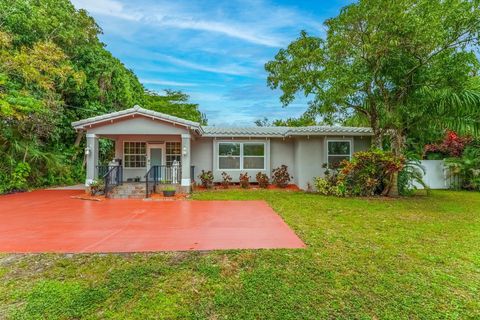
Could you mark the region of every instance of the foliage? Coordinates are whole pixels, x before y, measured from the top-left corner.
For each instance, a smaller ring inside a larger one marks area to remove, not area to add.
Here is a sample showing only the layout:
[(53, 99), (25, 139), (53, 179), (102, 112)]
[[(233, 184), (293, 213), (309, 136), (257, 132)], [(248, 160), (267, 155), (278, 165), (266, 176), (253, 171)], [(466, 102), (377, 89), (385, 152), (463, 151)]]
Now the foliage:
[(256, 180), (258, 184), (261, 188), (267, 188), (269, 184), (269, 180), (270, 180), (267, 174), (260, 172), (259, 171), (256, 175)]
[(146, 91), (144, 107), (155, 111), (164, 113), (185, 119), (197, 122), (203, 125), (207, 125), (207, 120), (204, 114), (199, 111), (198, 104), (190, 103), (188, 101), (190, 96), (180, 91), (167, 90), (165, 90), (165, 95), (160, 95), (152, 91)]
[(176, 187), (172, 185), (167, 185), (161, 189), (163, 190), (161, 191), (171, 192), (176, 191)]
[(443, 159), (447, 157), (460, 157), (462, 154), (465, 148), (473, 139), (469, 136), (459, 136), (456, 132), (448, 130), (445, 135), (444, 139), (441, 143), (435, 144), (429, 144), (425, 145), (424, 150), (425, 157), (429, 158), (430, 154), (435, 154)]
[(212, 171), (206, 171), (202, 170), (200, 175), (198, 177), (200, 178), (202, 186), (206, 188), (211, 188), (213, 185), (214, 176)]
[(249, 177), (248, 173), (240, 173), (239, 179), (240, 187), (246, 189), (250, 187), (250, 175)]
[(416, 193), (417, 188), (414, 183), (419, 183), (429, 194), (429, 189), (428, 185), (424, 182), (423, 177), (425, 173), (425, 168), (421, 164), (419, 160), (407, 160), (404, 167), (399, 173), (398, 178), (398, 186), (399, 194), (403, 196), (412, 196)]
[(271, 123), (266, 117), (262, 119), (255, 121), (255, 124), (260, 127), (271, 126), (282, 127), (296, 127), (309, 126), (313, 126), (317, 125), (315, 117), (307, 113), (306, 113), (301, 116), (297, 118), (289, 118), (285, 120), (280, 119), (274, 120)]
[(299, 92), (312, 99), (308, 107), (311, 114), (318, 114), (330, 122), (342, 122), (353, 116), (366, 118), (374, 133), (374, 146), (381, 148), (384, 138), (391, 138), (391, 145), (396, 153), (402, 152), (406, 144), (406, 137), (413, 133), (417, 138), (430, 130), (437, 131), (447, 127), (462, 131), (479, 132), (480, 102), (480, 89), (478, 78), (471, 78), (479, 72), (478, 59), (474, 50), (479, 41), (480, 13), (478, 1), (452, 0), (448, 1), (436, 0), (427, 1), (413, 0), (392, 1), (388, 0), (361, 0), (343, 8), (337, 17), (325, 21), (326, 38), (311, 36), (304, 32), (286, 48), (279, 51), (273, 60), (264, 66), (268, 74), (268, 84), (273, 90), (278, 88), (282, 91), (281, 102), (285, 105), (291, 104)]
[(346, 191), (344, 184), (338, 178), (338, 170), (334, 168), (328, 168), (328, 164), (324, 164), (322, 168), (325, 168), (324, 175), (323, 177), (314, 177), (314, 184), (315, 190), (319, 193), (323, 195), (344, 196)]
[(280, 165), (282, 166), (276, 168), (272, 170), (272, 180), (273, 184), (281, 188), (286, 188), (293, 177), (289, 174), (288, 170), (288, 166), (284, 165)]
[(476, 139), (466, 146), (463, 152), (461, 157), (447, 159), (446, 164), (449, 169), (449, 174), (453, 177), (457, 177), (460, 184), (458, 187), (462, 189), (480, 191), (480, 139)]
[(28, 185), (27, 180), (28, 176), (30, 175), (31, 169), (28, 163), (22, 162), (16, 164), (15, 168), (12, 174), (12, 179), (10, 183), (9, 189), (13, 191), (23, 191), (27, 189), (28, 189)]
[(232, 178), (228, 173), (224, 172), (221, 173), (222, 179), (222, 186), (226, 189), (228, 189), (232, 183)]
[[(10, 184), (15, 168), (22, 163), (27, 163), (31, 169), (26, 179), (27, 188), (78, 182), (84, 179), (84, 141), (80, 132), (77, 137), (70, 123), (80, 119), (129, 108), (136, 104), (196, 121), (205, 122), (196, 105), (188, 103), (188, 96), (180, 92), (169, 92), (164, 96), (147, 93), (133, 72), (127, 68), (107, 50), (98, 37), (102, 30), (85, 10), (76, 10), (69, 0), (47, 0), (37, 1), (15, 0), (0, 0), (0, 159), (0, 192), (7, 192), (16, 186)], [(101, 151), (110, 152), (114, 145), (101, 141)]]
[(94, 196), (104, 191), (105, 183), (102, 179), (96, 179), (89, 183), (89, 187), (91, 195)]
[(376, 149), (369, 151), (364, 151), (355, 153), (350, 161), (344, 160), (338, 175), (338, 183), (344, 185), (346, 194), (352, 196), (362, 196), (387, 195), (395, 182), (393, 178), (395, 174), (401, 171), (405, 165), (405, 159), (401, 156), (396, 156), (391, 152), (387, 152)]

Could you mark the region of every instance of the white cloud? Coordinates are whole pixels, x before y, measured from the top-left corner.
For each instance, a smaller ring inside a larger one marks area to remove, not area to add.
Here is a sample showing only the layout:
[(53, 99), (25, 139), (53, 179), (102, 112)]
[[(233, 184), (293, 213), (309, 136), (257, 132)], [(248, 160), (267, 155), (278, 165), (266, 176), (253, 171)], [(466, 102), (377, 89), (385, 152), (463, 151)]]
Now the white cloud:
[(249, 75), (254, 74), (257, 70), (245, 67), (235, 64), (226, 64), (219, 66), (209, 66), (204, 64), (192, 62), (187, 60), (177, 58), (169, 55), (157, 54), (157, 56), (163, 60), (176, 65), (196, 70), (230, 75)]
[(96, 14), (108, 16), (128, 20), (137, 21), (141, 19), (142, 15), (137, 12), (126, 11), (124, 6), (121, 2), (113, 0), (72, 0), (72, 2), (76, 8), (81, 9), (79, 8), (85, 9), (92, 14)]
[(213, 32), (223, 34), (230, 37), (240, 39), (254, 44), (263, 45), (271, 47), (280, 47), (286, 43), (279, 37), (268, 35), (261, 35), (262, 32), (258, 32), (251, 28), (245, 28), (245, 26), (236, 26), (230, 22), (226, 23), (211, 21), (188, 19), (171, 18), (167, 17), (161, 17), (159, 20), (159, 24), (164, 26), (185, 29)]

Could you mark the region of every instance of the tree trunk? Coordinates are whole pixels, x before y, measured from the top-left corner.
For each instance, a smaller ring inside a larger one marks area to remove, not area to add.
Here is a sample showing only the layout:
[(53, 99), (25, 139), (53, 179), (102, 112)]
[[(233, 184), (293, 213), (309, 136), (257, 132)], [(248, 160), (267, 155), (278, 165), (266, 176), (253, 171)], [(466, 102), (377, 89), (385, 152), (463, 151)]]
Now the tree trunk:
[(82, 139), (84, 135), (84, 132), (83, 131), (79, 131), (77, 134), (76, 139), (74, 145), (76, 147), (78, 147), (79, 146)]
[[(402, 155), (405, 147), (405, 143), (406, 139), (405, 138), (400, 130), (394, 130), (392, 137), (391, 136), (392, 142), (392, 151), (395, 156), (399, 156)], [(398, 197), (399, 195), (398, 184), (398, 172), (394, 172), (391, 177), (387, 195), (390, 196), (394, 197)]]

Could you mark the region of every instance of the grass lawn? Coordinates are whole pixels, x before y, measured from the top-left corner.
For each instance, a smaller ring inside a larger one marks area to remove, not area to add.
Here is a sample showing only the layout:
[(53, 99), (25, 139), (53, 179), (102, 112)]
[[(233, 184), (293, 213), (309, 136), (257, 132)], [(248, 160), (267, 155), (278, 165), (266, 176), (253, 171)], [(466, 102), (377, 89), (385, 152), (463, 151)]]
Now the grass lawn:
[(0, 319), (186, 319), (319, 319), (323, 318), (366, 319), (451, 319), (480, 318), (480, 193), (438, 191), (427, 197), (421, 196), (405, 199), (342, 199), (299, 193), (276, 191), (232, 191), (198, 193), (193, 198), (202, 200), (219, 199), (265, 199), (308, 245), (308, 249), (290, 250), (256, 250), (143, 254), (37, 255), (0, 255)]

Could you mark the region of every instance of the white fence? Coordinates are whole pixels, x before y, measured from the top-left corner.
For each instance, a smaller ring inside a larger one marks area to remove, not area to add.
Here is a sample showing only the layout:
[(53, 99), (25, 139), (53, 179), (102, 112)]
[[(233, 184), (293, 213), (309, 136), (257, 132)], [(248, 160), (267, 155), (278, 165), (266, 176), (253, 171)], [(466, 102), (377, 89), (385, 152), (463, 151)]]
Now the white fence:
[[(448, 170), (445, 166), (444, 160), (422, 160), (421, 163), (425, 171), (423, 177), (423, 181), (432, 189), (446, 189), (450, 188), (451, 180), (448, 175)], [(419, 189), (423, 189), (423, 186), (417, 183), (413, 184)]]

